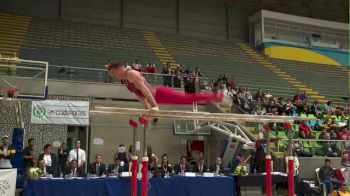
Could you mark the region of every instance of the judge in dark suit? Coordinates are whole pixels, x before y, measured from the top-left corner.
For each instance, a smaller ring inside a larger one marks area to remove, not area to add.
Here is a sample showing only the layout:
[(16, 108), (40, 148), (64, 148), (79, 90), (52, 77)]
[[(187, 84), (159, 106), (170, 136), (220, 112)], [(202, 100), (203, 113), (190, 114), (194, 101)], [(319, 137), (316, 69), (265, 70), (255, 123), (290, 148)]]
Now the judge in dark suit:
[(190, 172), (192, 171), (191, 166), (187, 163), (186, 158), (186, 156), (181, 156), (180, 161), (180, 163), (174, 166), (174, 170), (175, 174), (179, 174), (182, 173), (182, 174), (186, 172)]
[(96, 176), (100, 177), (106, 175), (107, 171), (106, 165), (102, 163), (103, 158), (102, 155), (98, 154), (95, 157), (95, 162), (89, 165), (88, 169), (88, 173), (92, 176)]
[(40, 177), (53, 177), (53, 172), (51, 168), (46, 166), (45, 164), (45, 160), (43, 159), (38, 159), (37, 163), (37, 167), (42, 171), (42, 176)]
[(221, 157), (217, 157), (216, 160), (215, 164), (210, 167), (209, 170), (209, 171), (217, 174), (222, 175), (224, 174), (224, 169), (221, 165), (222, 162)]
[(203, 173), (208, 171), (208, 169), (206, 165), (205, 166), (205, 162), (204, 157), (201, 157), (198, 162), (193, 168), (193, 172), (201, 174), (203, 174)]
[(78, 168), (78, 161), (75, 159), (73, 159), (70, 163), (68, 168), (66, 170), (65, 176), (69, 178), (70, 177), (84, 177), (85, 175), (85, 174), (82, 168)]
[(119, 157), (116, 157), (114, 163), (115, 164), (110, 164), (108, 167), (108, 175), (113, 176), (120, 174), (122, 172), (127, 172), (128, 170), (128, 165), (124, 165), (126, 164), (122, 161), (117, 158)]
[(57, 173), (58, 165), (58, 161), (57, 156), (53, 153), (52, 152), (52, 145), (50, 144), (46, 144), (44, 147), (44, 153), (40, 154), (38, 158), (39, 159), (43, 159), (45, 162), (46, 167), (53, 172), (53, 176), (58, 176)]

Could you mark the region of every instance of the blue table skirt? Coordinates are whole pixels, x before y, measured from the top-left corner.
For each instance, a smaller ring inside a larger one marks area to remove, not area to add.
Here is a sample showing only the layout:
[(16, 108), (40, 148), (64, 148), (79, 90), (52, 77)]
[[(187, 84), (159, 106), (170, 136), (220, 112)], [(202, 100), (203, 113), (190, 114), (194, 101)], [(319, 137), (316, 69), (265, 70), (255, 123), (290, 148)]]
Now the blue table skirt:
[[(47, 179), (35, 181), (29, 181), (23, 192), (25, 196), (131, 196), (130, 185), (130, 179), (120, 179), (106, 178), (104, 179)], [(149, 195), (152, 196), (236, 196), (235, 181), (233, 177), (180, 177), (176, 177), (163, 179), (161, 178), (151, 178), (149, 182)], [(141, 196), (141, 184), (139, 181), (138, 188), (138, 192)]]

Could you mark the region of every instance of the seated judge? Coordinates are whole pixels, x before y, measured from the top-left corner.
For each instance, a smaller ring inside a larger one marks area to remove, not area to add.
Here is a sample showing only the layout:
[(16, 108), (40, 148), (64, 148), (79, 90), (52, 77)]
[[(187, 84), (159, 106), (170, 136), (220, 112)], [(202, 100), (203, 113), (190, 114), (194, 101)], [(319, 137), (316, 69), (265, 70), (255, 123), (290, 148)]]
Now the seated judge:
[(75, 177), (84, 177), (85, 175), (85, 174), (82, 168), (78, 168), (78, 161), (75, 159), (73, 159), (69, 164), (69, 168), (67, 168), (65, 176), (66, 178)]
[(187, 163), (186, 156), (181, 156), (180, 161), (180, 163), (174, 166), (174, 170), (175, 174), (181, 174), (179, 173), (184, 174), (186, 172), (190, 172), (192, 171), (190, 165)]
[(204, 174), (203, 173), (208, 171), (208, 169), (206, 165), (205, 166), (205, 162), (204, 157), (201, 157), (197, 163), (193, 168), (193, 172), (200, 174)]
[(88, 173), (90, 176), (97, 177), (101, 177), (105, 176), (107, 171), (106, 166), (106, 165), (102, 163), (103, 158), (102, 155), (98, 154), (95, 157), (95, 162), (89, 165), (88, 169)]
[(45, 160), (43, 159), (38, 159), (37, 163), (37, 167), (42, 171), (42, 173), (41, 177), (51, 177), (53, 176), (53, 172), (51, 168), (52, 167), (47, 167), (45, 163)]
[(219, 175), (223, 175), (224, 173), (224, 169), (221, 165), (222, 162), (221, 157), (217, 157), (216, 160), (215, 164), (210, 167), (209, 170), (209, 171)]
[(161, 170), (165, 172), (163, 173), (172, 173), (173, 171), (173, 170), (170, 164), (169, 163), (167, 154), (163, 154), (162, 157), (162, 161), (161, 165), (158, 166), (158, 170)]
[(128, 170), (128, 165), (125, 164), (123, 160), (122, 162), (117, 156), (114, 161), (114, 164), (110, 164), (108, 167), (108, 175), (111, 176), (117, 176), (122, 172), (127, 172)]
[(151, 158), (153, 159), (149, 160), (148, 166), (148, 170), (151, 174), (153, 177), (155, 175), (157, 168), (156, 159), (155, 158)]
[(57, 172), (58, 164), (57, 156), (53, 153), (52, 152), (52, 146), (51, 144), (47, 144), (45, 145), (44, 146), (44, 153), (40, 154), (38, 158), (39, 159), (44, 159), (46, 167), (50, 168), (51, 171), (55, 173), (52, 174), (55, 176), (57, 176)]

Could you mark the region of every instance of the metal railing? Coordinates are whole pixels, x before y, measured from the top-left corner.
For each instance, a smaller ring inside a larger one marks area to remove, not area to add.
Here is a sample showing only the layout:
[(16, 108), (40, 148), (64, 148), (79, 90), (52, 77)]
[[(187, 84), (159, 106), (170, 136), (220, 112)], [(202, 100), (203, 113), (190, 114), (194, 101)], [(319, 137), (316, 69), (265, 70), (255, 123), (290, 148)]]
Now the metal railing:
[[(302, 154), (306, 155), (319, 156), (323, 156), (338, 157), (342, 156), (344, 152), (347, 152), (350, 148), (350, 140), (337, 140), (317, 139), (292, 139), (293, 143), (299, 145), (299, 146), (302, 150)], [(281, 141), (277, 141), (280, 142), (286, 142), (289, 140), (286, 138), (280, 138)]]
[[(78, 81), (88, 82), (109, 83), (119, 83), (121, 82), (114, 79), (108, 75), (107, 70), (103, 69), (95, 68), (89, 68), (69, 66), (49, 65), (49, 79), (65, 80)], [(170, 82), (172, 87), (176, 87), (175, 83), (177, 78), (179, 83), (180, 81), (180, 86), (176, 86), (181, 88), (185, 86), (184, 82), (184, 78), (190, 77), (190, 76), (184, 74), (182, 75), (172, 75), (168, 74), (152, 73), (142, 72), (142, 74), (145, 78), (148, 83), (155, 86), (159, 86), (164, 84), (164, 79), (169, 76)], [(203, 77), (191, 77), (192, 78), (198, 80), (198, 85), (204, 87), (207, 83), (207, 78)]]

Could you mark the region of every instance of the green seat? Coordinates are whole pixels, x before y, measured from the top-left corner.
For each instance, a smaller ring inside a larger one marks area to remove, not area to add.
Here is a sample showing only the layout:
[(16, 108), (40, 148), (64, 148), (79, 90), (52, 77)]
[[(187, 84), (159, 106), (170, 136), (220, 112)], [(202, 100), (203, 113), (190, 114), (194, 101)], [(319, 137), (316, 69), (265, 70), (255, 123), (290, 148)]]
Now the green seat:
[(299, 124), (293, 124), (293, 130), (298, 131), (299, 129)]
[(283, 140), (279, 139), (281, 140), (278, 140), (278, 147), (282, 148), (286, 148), (287, 146), (287, 142)]
[(308, 143), (310, 142), (304, 141), (303, 143), (303, 147), (306, 148), (312, 148), (313, 146)]
[(320, 131), (313, 131), (313, 133), (317, 140), (318, 138), (319, 140), (319, 137), (321, 133)]
[(315, 118), (315, 115), (313, 114), (308, 114), (308, 118)]
[(307, 118), (308, 117), (307, 114), (300, 114), (300, 117), (303, 118)]
[(276, 138), (277, 136), (275, 132), (274, 131), (270, 131), (272, 132), (269, 132), (269, 137), (272, 138)]
[(304, 146), (304, 152), (306, 152), (310, 153), (310, 149), (309, 148), (305, 148)]
[(288, 139), (288, 136), (287, 136), (285, 131), (278, 131), (277, 136), (279, 137), (277, 138), (284, 139)]

